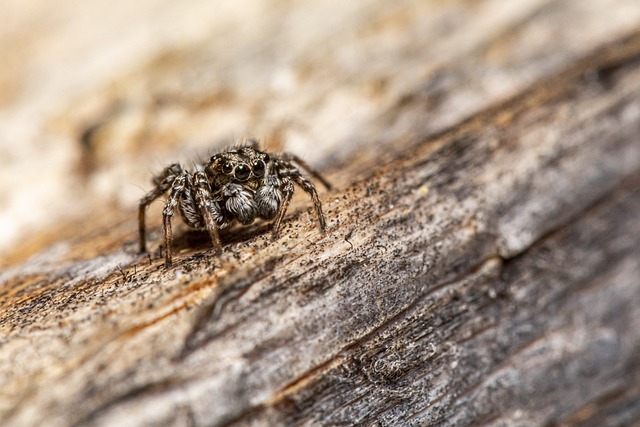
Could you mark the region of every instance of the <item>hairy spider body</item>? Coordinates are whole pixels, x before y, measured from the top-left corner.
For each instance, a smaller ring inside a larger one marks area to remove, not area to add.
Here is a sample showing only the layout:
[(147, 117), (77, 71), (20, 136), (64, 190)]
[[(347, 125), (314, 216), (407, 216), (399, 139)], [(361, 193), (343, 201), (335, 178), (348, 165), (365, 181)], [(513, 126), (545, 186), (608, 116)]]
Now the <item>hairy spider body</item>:
[(248, 140), (247, 144), (226, 150), (212, 156), (207, 163), (196, 166), (195, 171), (189, 172), (176, 163), (169, 166), (153, 179), (154, 188), (140, 200), (139, 213), (140, 252), (146, 251), (146, 238), (145, 215), (147, 206), (164, 194), (168, 194), (163, 211), (163, 225), (165, 249), (165, 264), (170, 265), (172, 261), (171, 245), (172, 241), (171, 221), (176, 208), (185, 224), (192, 228), (207, 230), (217, 254), (223, 251), (218, 231), (227, 228), (236, 221), (244, 225), (251, 224), (255, 219), (274, 220), (272, 235), (274, 239), (278, 236), (281, 225), (294, 192), (294, 184), (302, 188), (312, 199), (321, 230), (326, 231), (326, 222), (315, 186), (299, 169), (305, 170), (330, 190), (330, 184), (317, 172), (295, 155), (284, 153), (269, 153), (259, 150), (258, 141)]

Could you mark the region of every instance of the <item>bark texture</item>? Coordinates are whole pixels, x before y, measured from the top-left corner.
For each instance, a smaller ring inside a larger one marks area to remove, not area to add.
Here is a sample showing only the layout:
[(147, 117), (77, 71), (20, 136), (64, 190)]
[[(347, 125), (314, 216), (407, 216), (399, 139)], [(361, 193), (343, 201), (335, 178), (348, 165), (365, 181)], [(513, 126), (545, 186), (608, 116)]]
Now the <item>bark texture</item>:
[[(365, 1), (336, 13), (331, 2), (273, 2), (269, 11), (248, 1), (243, 13), (220, 18), (204, 3), (193, 2), (196, 12), (175, 12), (187, 22), (221, 24), (176, 46), (160, 45), (131, 69), (115, 68), (107, 83), (97, 77), (41, 118), (46, 131), (70, 151), (46, 173), (74, 170), (49, 188), (60, 196), (75, 187), (75, 199), (61, 207), (52, 202), (50, 229), (20, 242), (12, 241), (0, 274), (0, 424), (9, 426), (166, 425), (190, 426), (385, 425), (633, 425), (640, 422), (640, 32), (640, 5), (635, 1), (570, 1), (389, 2)], [(264, 223), (223, 234), (224, 254), (216, 258), (206, 235), (175, 226), (174, 266), (165, 269), (161, 250), (160, 203), (148, 213), (150, 254), (137, 254), (136, 199), (122, 183), (148, 180), (148, 158), (155, 154), (173, 161), (185, 139), (194, 152), (224, 144), (239, 130), (265, 136), (271, 149), (293, 151), (324, 171), (336, 189), (320, 193), (328, 220), (328, 234), (319, 233), (309, 201), (303, 195), (295, 199), (278, 241), (272, 241)], [(21, 110), (14, 95), (5, 101), (6, 111)], [(27, 228), (33, 216), (15, 222)], [(314, 24), (324, 16), (327, 26)]]

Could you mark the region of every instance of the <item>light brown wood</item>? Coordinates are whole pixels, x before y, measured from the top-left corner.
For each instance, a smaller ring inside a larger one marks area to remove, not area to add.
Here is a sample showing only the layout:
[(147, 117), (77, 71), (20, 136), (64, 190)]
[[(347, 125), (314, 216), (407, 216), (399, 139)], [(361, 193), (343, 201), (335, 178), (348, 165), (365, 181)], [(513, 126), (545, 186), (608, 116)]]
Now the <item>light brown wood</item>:
[[(640, 421), (640, 235), (640, 8), (636, 1), (533, 1), (359, 2), (338, 13), (330, 2), (278, 3), (252, 20), (240, 19), (180, 46), (158, 48), (132, 69), (114, 69), (111, 84), (92, 79), (83, 93), (59, 103), (45, 119), (58, 139), (66, 140), (77, 172), (48, 188), (61, 190), (77, 186), (71, 215), (53, 203), (49, 230), (11, 244), (0, 274), (0, 425), (213, 425), (217, 426), (330, 425), (629, 425)], [(153, 155), (175, 161), (187, 140), (194, 151), (221, 146), (238, 130), (265, 137), (271, 148), (291, 150), (322, 170), (336, 189), (320, 192), (328, 222), (328, 233), (320, 234), (312, 207), (304, 194), (295, 198), (277, 241), (273, 242), (264, 223), (222, 235), (224, 254), (216, 256), (206, 233), (189, 232), (175, 222), (174, 266), (163, 267), (159, 203), (148, 212), (150, 254), (138, 254), (136, 198), (121, 180), (148, 180)], [(204, 4), (199, 6), (202, 21), (214, 20)], [(326, 18), (326, 25), (309, 25), (311, 17)]]

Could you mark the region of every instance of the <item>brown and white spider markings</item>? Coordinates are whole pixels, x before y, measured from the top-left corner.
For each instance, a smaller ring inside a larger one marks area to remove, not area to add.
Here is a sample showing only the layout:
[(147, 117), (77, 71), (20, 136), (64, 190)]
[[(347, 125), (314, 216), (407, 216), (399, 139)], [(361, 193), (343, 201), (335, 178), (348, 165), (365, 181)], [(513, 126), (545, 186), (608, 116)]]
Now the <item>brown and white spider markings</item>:
[(196, 165), (194, 172), (186, 171), (177, 163), (171, 164), (153, 179), (154, 188), (141, 199), (139, 205), (139, 224), (140, 252), (146, 251), (146, 240), (145, 215), (147, 206), (167, 192), (168, 196), (163, 209), (163, 225), (165, 249), (165, 265), (172, 264), (172, 235), (171, 220), (176, 208), (184, 222), (190, 227), (208, 231), (216, 253), (222, 252), (219, 230), (229, 227), (235, 220), (244, 225), (250, 224), (257, 218), (274, 221), (272, 233), (273, 240), (277, 238), (284, 217), (294, 192), (294, 183), (302, 188), (312, 199), (321, 230), (326, 231), (326, 222), (315, 186), (299, 169), (304, 170), (323, 184), (329, 190), (332, 185), (296, 155), (285, 153), (267, 153), (259, 149), (259, 143), (255, 140), (249, 140), (244, 144), (213, 155), (205, 164)]

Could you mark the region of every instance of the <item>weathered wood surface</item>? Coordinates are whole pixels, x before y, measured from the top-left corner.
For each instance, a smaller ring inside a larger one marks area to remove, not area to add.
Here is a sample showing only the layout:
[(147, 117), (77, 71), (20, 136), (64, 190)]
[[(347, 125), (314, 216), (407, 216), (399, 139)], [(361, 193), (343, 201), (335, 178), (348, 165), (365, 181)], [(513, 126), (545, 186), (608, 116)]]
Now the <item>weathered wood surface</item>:
[[(116, 94), (98, 85), (57, 112), (61, 139), (74, 140), (79, 170), (57, 189), (75, 184), (86, 201), (70, 202), (91, 212), (78, 220), (60, 220), (47, 233), (27, 240), (5, 258), (0, 279), (0, 417), (2, 425), (472, 425), (628, 425), (640, 422), (640, 130), (640, 5), (635, 1), (574, 1), (401, 2), (396, 5), (371, 1), (349, 10), (325, 29), (302, 24), (300, 17), (329, 14), (329, 6), (292, 6), (290, 19), (255, 18), (293, 26), (267, 27), (264, 39), (242, 31), (222, 48), (218, 33), (197, 43), (164, 51), (133, 73), (117, 74)], [(268, 136), (274, 148), (288, 148), (322, 166), (337, 190), (322, 193), (331, 230), (321, 236), (305, 197), (297, 200), (280, 239), (272, 244), (261, 225), (227, 236), (224, 255), (214, 257), (205, 236), (183, 230), (177, 232), (175, 266), (165, 270), (161, 254), (158, 210), (152, 211), (151, 256), (137, 254), (135, 201), (118, 193), (117, 174), (148, 180), (146, 157), (193, 137), (202, 148), (205, 131), (219, 144), (239, 128)], [(192, 78), (217, 62), (216, 80)], [(277, 74), (271, 63), (288, 64), (295, 76)], [(122, 204), (99, 199), (115, 196)]]

